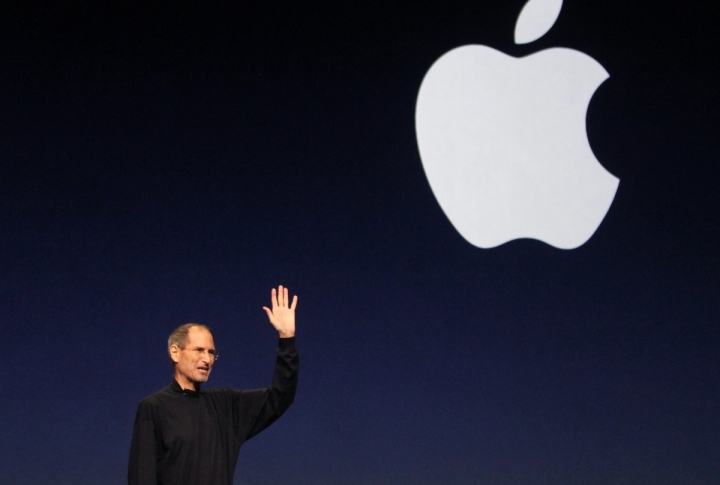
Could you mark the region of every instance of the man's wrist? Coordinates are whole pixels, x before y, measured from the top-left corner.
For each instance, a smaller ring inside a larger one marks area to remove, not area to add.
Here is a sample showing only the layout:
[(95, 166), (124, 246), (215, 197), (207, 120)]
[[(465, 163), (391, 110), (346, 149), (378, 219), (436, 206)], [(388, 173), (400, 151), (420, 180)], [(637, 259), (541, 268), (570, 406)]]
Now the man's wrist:
[(282, 351), (286, 350), (290, 350), (295, 348), (295, 337), (285, 337), (287, 338), (280, 337), (278, 340), (278, 349)]

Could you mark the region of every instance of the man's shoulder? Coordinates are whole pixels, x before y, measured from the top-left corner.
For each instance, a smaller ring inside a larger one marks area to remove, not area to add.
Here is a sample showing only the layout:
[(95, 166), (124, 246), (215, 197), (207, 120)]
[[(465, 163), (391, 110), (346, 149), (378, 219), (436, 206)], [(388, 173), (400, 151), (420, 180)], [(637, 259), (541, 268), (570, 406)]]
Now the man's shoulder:
[(232, 406), (250, 406), (257, 402), (260, 402), (267, 398), (269, 388), (247, 389), (240, 389), (229, 387), (219, 387), (202, 391), (208, 401), (212, 401), (214, 405), (219, 407)]
[(139, 407), (153, 406), (159, 404), (167, 399), (167, 398), (172, 397), (172, 390), (171, 386), (166, 386), (145, 397), (139, 402)]
[(163, 410), (167, 405), (169, 394), (170, 386), (165, 387), (147, 396), (140, 401), (137, 408), (135, 420), (136, 424), (143, 421), (155, 421), (156, 417), (161, 414)]
[(210, 397), (232, 397), (242, 392), (241, 390), (230, 387), (213, 387), (215, 388), (204, 389), (201, 391), (205, 396)]

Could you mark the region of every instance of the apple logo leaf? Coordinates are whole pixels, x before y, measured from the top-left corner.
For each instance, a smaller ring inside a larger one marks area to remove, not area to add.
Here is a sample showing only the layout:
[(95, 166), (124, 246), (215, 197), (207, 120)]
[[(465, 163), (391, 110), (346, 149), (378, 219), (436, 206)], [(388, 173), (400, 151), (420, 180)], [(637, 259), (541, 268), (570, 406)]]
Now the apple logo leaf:
[(551, 29), (558, 17), (562, 7), (562, 0), (529, 0), (525, 5), (519, 14), (515, 29), (514, 38), (516, 44), (526, 44), (534, 41), (541, 37)]

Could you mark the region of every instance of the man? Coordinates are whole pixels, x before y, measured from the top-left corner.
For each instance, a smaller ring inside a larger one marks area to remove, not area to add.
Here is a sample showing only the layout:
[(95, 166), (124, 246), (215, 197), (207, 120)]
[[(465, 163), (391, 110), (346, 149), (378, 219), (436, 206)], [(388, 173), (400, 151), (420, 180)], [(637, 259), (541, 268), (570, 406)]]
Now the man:
[(207, 381), (217, 357), (212, 335), (206, 326), (198, 324), (186, 324), (175, 330), (168, 340), (168, 351), (174, 366), (174, 381), (167, 387), (145, 398), (138, 407), (133, 432), (128, 472), (128, 485), (232, 485), (234, 473), (241, 445), (280, 417), (293, 401), (296, 389), (299, 361), (295, 345), (295, 314), (297, 295), (290, 305), (287, 288), (271, 289), (271, 309), (263, 307), (272, 325), (279, 333), (279, 345), (272, 384), (269, 388), (245, 391), (226, 388), (202, 390), (201, 385)]

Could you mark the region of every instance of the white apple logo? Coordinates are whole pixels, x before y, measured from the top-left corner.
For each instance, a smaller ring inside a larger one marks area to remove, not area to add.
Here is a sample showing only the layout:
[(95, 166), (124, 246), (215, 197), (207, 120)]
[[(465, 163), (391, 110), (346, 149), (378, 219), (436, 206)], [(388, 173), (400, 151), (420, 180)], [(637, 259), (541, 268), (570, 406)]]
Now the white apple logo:
[[(420, 155), (427, 178), (441, 207), (453, 225), (468, 242), (482, 248), (490, 248), (518, 238), (533, 238), (562, 249), (576, 249), (590, 238), (603, 220), (615, 196), (619, 180), (604, 169), (594, 156), (588, 142), (585, 121), (588, 104), (597, 88), (609, 76), (602, 66), (586, 54), (568, 48), (552, 48), (521, 58), (515, 58), (483, 45), (466, 45), (447, 52), (434, 63), (424, 78), (419, 91), (416, 109), (416, 131)], [(516, 24), (515, 43), (528, 43), (545, 34), (555, 24), (563, 0), (530, 0), (523, 9)]]

